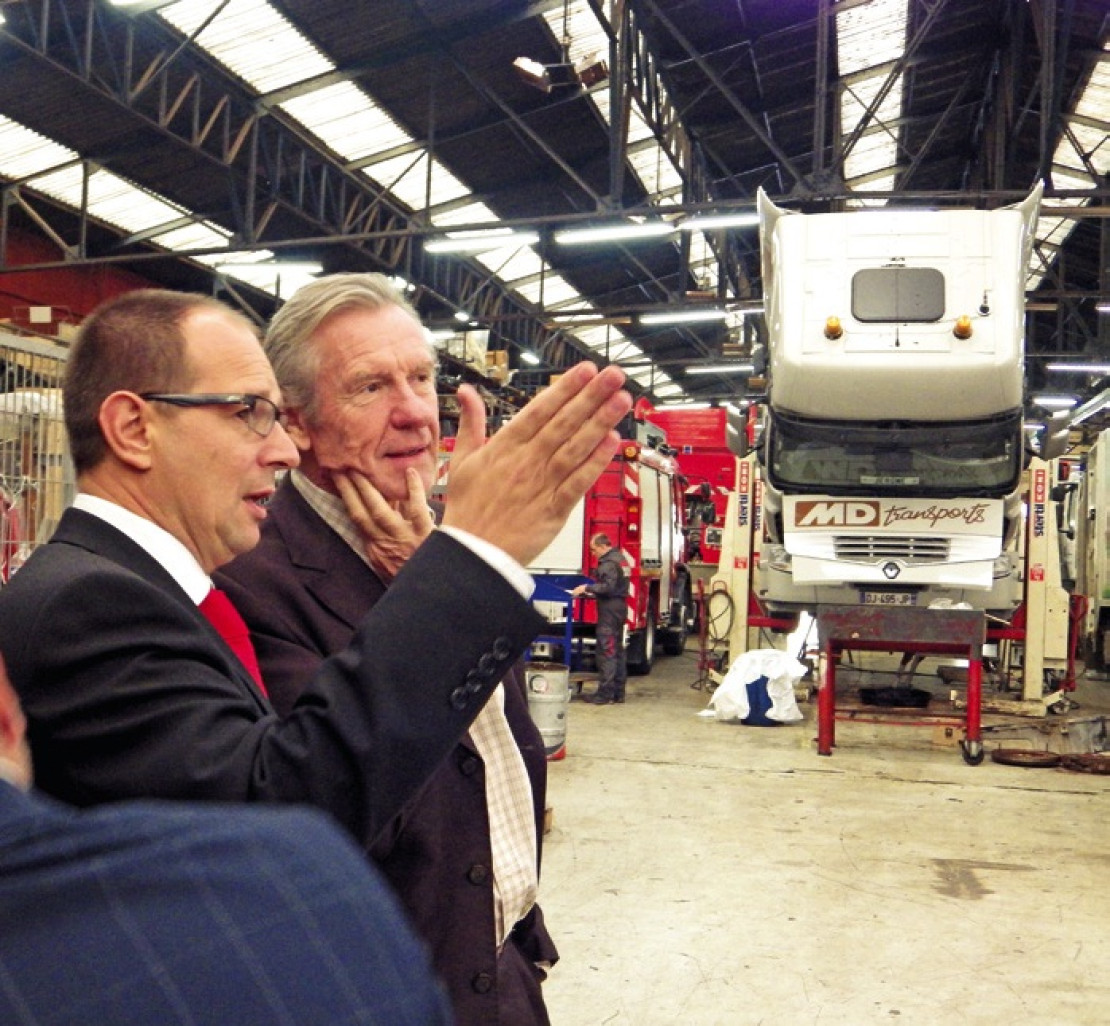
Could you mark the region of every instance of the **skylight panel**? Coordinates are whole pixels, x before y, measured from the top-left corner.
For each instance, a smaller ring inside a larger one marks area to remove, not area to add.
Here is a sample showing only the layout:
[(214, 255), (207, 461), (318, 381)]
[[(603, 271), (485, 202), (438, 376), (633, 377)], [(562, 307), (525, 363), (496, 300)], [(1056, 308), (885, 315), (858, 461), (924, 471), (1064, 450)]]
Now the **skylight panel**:
[(610, 325), (590, 325), (571, 329), (573, 334), (589, 348), (595, 352), (604, 353), (613, 340)]
[(900, 58), (905, 49), (908, 8), (908, 0), (869, 0), (871, 2), (849, 6), (837, 11), (836, 22), (839, 71), (842, 76)]
[(519, 247), (480, 252), (474, 255), (476, 260), (492, 272), (514, 292), (513, 282), (516, 280), (530, 278), (540, 273), (542, 269), (542, 261), (531, 247)]
[[(1083, 184), (1070, 187), (1088, 188), (1093, 184), (1082, 158), (1083, 155), (1103, 175), (1110, 171), (1110, 56), (1095, 63), (1089, 79), (1076, 105), (1073, 116), (1069, 116), (1068, 123), (1075, 142), (1065, 134), (1061, 139), (1054, 156), (1055, 163), (1076, 169), (1077, 174), (1083, 175)], [(1103, 49), (1110, 54), (1110, 41)]]
[(658, 197), (682, 189), (682, 178), (668, 154), (662, 147), (656, 144), (628, 151), (628, 160), (648, 193), (652, 195), (654, 201), (658, 203)]
[[(633, 103), (630, 108), (627, 136), (627, 146), (633, 146), (645, 140), (653, 138), (653, 132), (638, 109), (638, 103)], [(597, 108), (606, 125), (611, 124), (611, 98), (608, 89), (595, 89), (590, 92), (590, 99)]]
[[(182, 216), (191, 216), (182, 208), (103, 169), (93, 172), (86, 181), (82, 164), (72, 164), (36, 176), (31, 161), (26, 159), (13, 161), (0, 158), (0, 173), (7, 175), (17, 168), (24, 173), (12, 177), (31, 178), (30, 185), (33, 189), (58, 201), (75, 210), (80, 209), (87, 190), (87, 207), (90, 214), (99, 220), (132, 234), (144, 234), (164, 248), (178, 250), (211, 248), (225, 245), (231, 234), (203, 222), (181, 225)], [(40, 135), (34, 149), (37, 154), (48, 158), (67, 155), (70, 151)], [(7, 139), (24, 139), (27, 130), (4, 118), (0, 128), (0, 145)], [(156, 231), (162, 224), (167, 228), (162, 232)], [(26, 158), (29, 151), (15, 155)]]
[(620, 333), (616, 332), (616, 338), (611, 338), (609, 346), (609, 359), (615, 362), (644, 357), (642, 350)]
[[(1110, 123), (1110, 58), (1094, 62), (1090, 77), (1077, 102), (1069, 123), (1075, 142), (1066, 134), (1062, 135), (1054, 154), (1052, 176), (1054, 185), (1062, 189), (1089, 189), (1094, 184), (1082, 158), (1083, 153), (1101, 176), (1110, 172), (1110, 137), (1104, 129), (1100, 131), (1097, 125)], [(1045, 263), (1040, 263), (1035, 252), (1029, 278), (1032, 288), (1041, 282), (1059, 250), (1075, 227), (1074, 219), (1039, 217), (1035, 233)], [(1057, 198), (1053, 201), (1056, 206), (1076, 206), (1087, 205), (1081, 198)], [(1103, 53), (1110, 53), (1110, 40), (1103, 47)], [(1080, 117), (1096, 125), (1079, 121)]]
[[(433, 224), (437, 227), (446, 228), (458, 225), (478, 225), (499, 223), (500, 219), (497, 214), (482, 202), (475, 200), (465, 204), (453, 206), (448, 209), (434, 212), (431, 219)], [(453, 179), (459, 188), (465, 188), (460, 181)]]
[(559, 274), (548, 269), (543, 276), (542, 282), (538, 279), (516, 284), (515, 288), (518, 293), (538, 307), (542, 297), (545, 310), (558, 311), (580, 309), (593, 309), (592, 304), (588, 304), (577, 290)]
[(218, 10), (218, 14), (197, 38), (197, 42), (217, 60), (264, 94), (333, 70), (335, 66), (283, 16), (265, 0), (231, 0), (220, 10), (224, 0), (179, 0), (159, 11), (159, 15), (185, 35), (190, 36)]
[[(1110, 121), (1081, 121), (1072, 117), (1070, 121), (1070, 129), (1075, 141), (1067, 140), (1067, 144), (1075, 154), (1075, 159), (1069, 162), (1071, 166), (1083, 169), (1084, 175), (1088, 174), (1080, 158), (1081, 153), (1098, 169), (1105, 171), (1110, 164)], [(1067, 159), (1063, 153), (1058, 152), (1057, 159)]]
[[(1099, 61), (1095, 62), (1090, 78), (1075, 108), (1075, 114), (1105, 123), (1110, 123), (1110, 57), (1105, 56)], [(1110, 39), (1103, 46), (1103, 53), (1110, 56)]]
[[(139, 232), (180, 217), (184, 211), (171, 205), (136, 187), (107, 171), (98, 170), (87, 177), (88, 210), (93, 216), (105, 222), (133, 233)], [(81, 208), (86, 181), (82, 166), (74, 165), (36, 178), (32, 184), (35, 189), (76, 209)]]
[[(512, 291), (510, 282), (513, 276), (528, 277), (539, 266), (539, 259), (531, 248), (517, 244), (499, 249), (488, 250), (473, 254), (475, 260), (484, 267), (498, 280)], [(524, 273), (514, 274), (518, 271)]]
[[(878, 96), (888, 77), (888, 66), (901, 57), (905, 49), (909, 0), (871, 0), (871, 2), (838, 11), (836, 17), (838, 64), (842, 81), (841, 120), (845, 139), (850, 137)], [(869, 129), (879, 128), (878, 132), (862, 136), (845, 159), (843, 173), (849, 183), (896, 164), (898, 142), (880, 126), (894, 124), (901, 114), (903, 93), (901, 75), (886, 95), (869, 122)], [(878, 183), (873, 179), (868, 181), (868, 189), (874, 189)], [(869, 69), (876, 69), (874, 74), (860, 75)]]
[(6, 117), (0, 116), (0, 174), (14, 180), (29, 178), (39, 173), (79, 159), (78, 153)]
[(362, 174), (388, 190), (409, 207), (417, 211), (450, 203), (470, 194), (470, 190), (452, 174), (437, 162), (432, 163), (434, 170), (429, 184), (427, 151), (422, 151), (416, 154), (410, 153), (376, 162), (362, 170)]
[(335, 152), (348, 160), (356, 161), (386, 150), (409, 143), (411, 139), (389, 115), (371, 101), (363, 91), (349, 81), (343, 81), (292, 98), (279, 104), (280, 108), (308, 128)]
[[(645, 140), (654, 139), (654, 133), (639, 109), (638, 97), (629, 110), (629, 118), (627, 142), (629, 146), (634, 146)], [(606, 92), (605, 96), (608, 101), (608, 93)]]
[(650, 366), (642, 367), (625, 368), (626, 373), (629, 377), (646, 388), (653, 389), (654, 385), (662, 376), (662, 372)]
[(685, 394), (681, 388), (671, 380), (664, 384), (657, 384), (653, 390), (657, 397), (661, 398), (669, 398)]
[(158, 244), (172, 250), (183, 251), (206, 249), (228, 246), (232, 233), (213, 225), (202, 223), (196, 223), (168, 230), (153, 237)]
[(609, 38), (587, 0), (571, 0), (571, 2), (551, 8), (542, 14), (554, 36), (567, 48), (567, 59), (572, 63), (599, 54), (607, 58), (609, 50)]

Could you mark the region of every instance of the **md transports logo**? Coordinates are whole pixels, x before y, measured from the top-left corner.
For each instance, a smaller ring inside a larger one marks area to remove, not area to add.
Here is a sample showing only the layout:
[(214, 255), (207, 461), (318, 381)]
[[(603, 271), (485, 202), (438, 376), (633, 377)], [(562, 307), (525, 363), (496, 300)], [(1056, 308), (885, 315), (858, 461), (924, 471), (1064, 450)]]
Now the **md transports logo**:
[(793, 527), (799, 530), (829, 528), (875, 528), (895, 526), (902, 528), (933, 530), (959, 526), (965, 529), (987, 527), (991, 503), (970, 501), (960, 502), (897, 501), (859, 500), (799, 500), (794, 503)]

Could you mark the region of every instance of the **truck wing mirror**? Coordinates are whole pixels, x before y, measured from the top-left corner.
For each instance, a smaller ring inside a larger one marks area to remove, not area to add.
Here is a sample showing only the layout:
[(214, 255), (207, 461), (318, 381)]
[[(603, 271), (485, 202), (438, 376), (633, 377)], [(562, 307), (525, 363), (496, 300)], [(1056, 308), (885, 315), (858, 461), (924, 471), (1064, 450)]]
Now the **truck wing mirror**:
[(1057, 411), (1048, 418), (1041, 438), (1038, 455), (1042, 459), (1048, 461), (1056, 459), (1065, 453), (1068, 447), (1069, 439), (1071, 416), (1069, 411)]
[(747, 455), (749, 451), (748, 440), (744, 414), (729, 408), (726, 414), (726, 442), (729, 449), (734, 455), (741, 458)]

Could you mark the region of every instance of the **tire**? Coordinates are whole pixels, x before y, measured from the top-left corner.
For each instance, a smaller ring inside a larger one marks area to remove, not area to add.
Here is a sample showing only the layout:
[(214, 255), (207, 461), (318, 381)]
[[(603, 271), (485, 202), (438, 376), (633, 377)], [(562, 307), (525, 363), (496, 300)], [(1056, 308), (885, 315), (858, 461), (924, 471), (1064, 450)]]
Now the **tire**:
[(670, 627), (662, 636), (662, 649), (668, 655), (677, 656), (684, 652), (692, 624), (696, 618), (690, 587), (689, 579), (684, 577), (679, 585), (680, 596), (675, 605)]
[(657, 599), (653, 596), (650, 602), (645, 628), (633, 633), (630, 638), (626, 656), (627, 671), (630, 675), (641, 676), (649, 675), (654, 665), (656, 641)]
[(1005, 765), (1033, 768), (1051, 768), (1059, 766), (1062, 760), (1062, 756), (1056, 753), (1045, 751), (1022, 749), (1005, 749), (999, 748), (991, 752), (992, 761)]

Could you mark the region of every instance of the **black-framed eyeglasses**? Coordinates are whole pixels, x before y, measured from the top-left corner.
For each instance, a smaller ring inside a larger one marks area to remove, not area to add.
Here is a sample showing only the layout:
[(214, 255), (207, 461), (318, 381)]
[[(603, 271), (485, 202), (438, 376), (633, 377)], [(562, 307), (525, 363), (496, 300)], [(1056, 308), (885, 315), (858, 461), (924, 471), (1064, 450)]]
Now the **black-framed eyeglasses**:
[(141, 393), (140, 398), (147, 401), (161, 402), (181, 407), (229, 406), (238, 405), (243, 407), (239, 415), (249, 429), (260, 436), (267, 437), (281, 417), (281, 412), (278, 406), (268, 398), (255, 394), (198, 393), (194, 394), (159, 393)]

